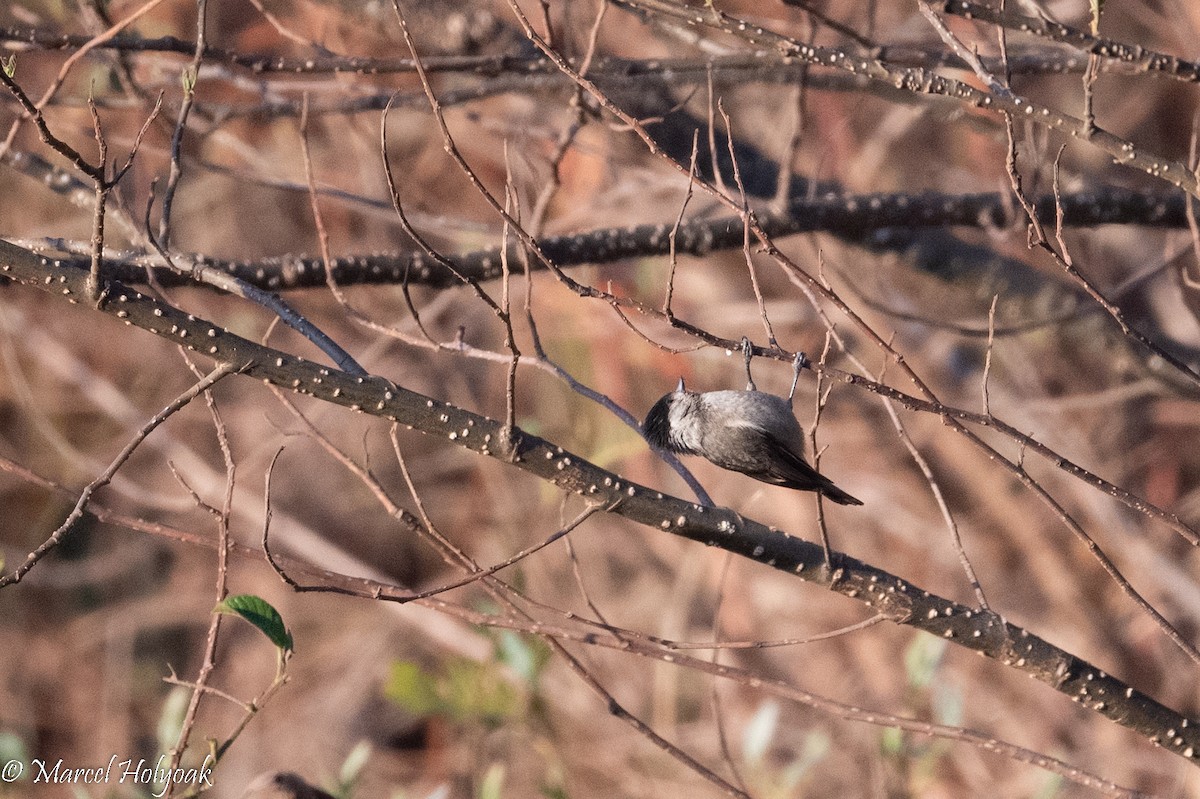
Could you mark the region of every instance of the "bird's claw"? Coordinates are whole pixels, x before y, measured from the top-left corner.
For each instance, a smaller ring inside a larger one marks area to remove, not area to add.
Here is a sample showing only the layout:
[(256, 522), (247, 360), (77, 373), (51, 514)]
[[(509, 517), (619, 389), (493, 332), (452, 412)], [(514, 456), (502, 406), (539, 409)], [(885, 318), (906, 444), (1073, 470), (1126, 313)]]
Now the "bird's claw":
[(800, 373), (802, 369), (812, 366), (807, 355), (802, 351), (798, 351), (793, 360), (793, 377), (788, 397), (789, 404), (793, 399), (798, 382)]
[(752, 357), (754, 353), (752, 344), (748, 337), (743, 336), (741, 340), (741, 348), (743, 353), (747, 379), (747, 391), (757, 391), (756, 386), (753, 380), (750, 367)]

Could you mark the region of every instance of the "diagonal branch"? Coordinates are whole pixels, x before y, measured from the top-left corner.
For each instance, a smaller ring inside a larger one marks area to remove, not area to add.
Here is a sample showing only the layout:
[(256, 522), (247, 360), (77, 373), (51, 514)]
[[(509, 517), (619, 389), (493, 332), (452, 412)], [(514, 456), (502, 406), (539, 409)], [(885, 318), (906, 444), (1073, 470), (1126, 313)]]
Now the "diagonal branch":
[(976, 108), (1012, 115), (1088, 143), (1109, 154), (1118, 163), (1132, 167), (1174, 185), (1195, 196), (1200, 196), (1200, 181), (1185, 163), (1147, 152), (1105, 130), (1088, 125), (1085, 121), (1017, 95), (1005, 96), (987, 93), (958, 80), (950, 79), (924, 68), (894, 66), (876, 58), (852, 56), (841, 50), (808, 44), (735, 17), (712, 7), (705, 9), (692, 8), (667, 0), (613, 0), (616, 4), (640, 13), (664, 17), (695, 27), (714, 29), (741, 39), (751, 46), (766, 47), (815, 65), (832, 68), (893, 86), (901, 91), (950, 98)]
[[(353, 376), (252, 342), (115, 282), (103, 312), (232, 366), (248, 376), (299, 393), (399, 423), (517, 467), (570, 492), (612, 507), (612, 512), (637, 523), (720, 548), (855, 599), (892, 621), (929, 632), (1021, 671), (1192, 762), (1200, 761), (1200, 725), (1081, 659), (994, 614), (973, 609), (932, 594), (895, 575), (838, 552), (835, 572), (824, 568), (824, 553), (819, 545), (793, 537), (724, 508), (706, 508), (630, 482), (518, 427), (511, 430), (510, 449), (498, 450), (493, 443), (502, 440), (503, 423), (399, 387), (381, 376)], [(71, 301), (85, 295), (86, 271), (65, 267), (5, 242), (0, 242), (0, 275)]]

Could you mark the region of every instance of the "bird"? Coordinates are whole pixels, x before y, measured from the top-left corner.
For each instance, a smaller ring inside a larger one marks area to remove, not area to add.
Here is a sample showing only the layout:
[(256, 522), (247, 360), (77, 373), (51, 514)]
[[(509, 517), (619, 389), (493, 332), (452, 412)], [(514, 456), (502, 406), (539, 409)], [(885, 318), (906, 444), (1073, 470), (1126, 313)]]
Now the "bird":
[(659, 399), (650, 409), (642, 426), (644, 436), (653, 447), (675, 453), (701, 456), (720, 467), (745, 474), (760, 481), (797, 490), (818, 492), (834, 503), (845, 505), (863, 505), (862, 501), (845, 492), (807, 463), (804, 457), (803, 431), (793, 412), (789, 400), (751, 387), (746, 390), (688, 391), (681, 377), (677, 388)]

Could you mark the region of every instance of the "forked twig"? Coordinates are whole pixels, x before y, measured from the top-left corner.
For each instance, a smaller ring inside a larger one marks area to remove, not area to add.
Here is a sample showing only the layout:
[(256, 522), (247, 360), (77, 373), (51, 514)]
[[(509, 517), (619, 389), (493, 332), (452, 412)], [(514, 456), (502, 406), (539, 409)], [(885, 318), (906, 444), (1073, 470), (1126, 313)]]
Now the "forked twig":
[(83, 489), (73, 509), (59, 527), (55, 529), (47, 539), (26, 557), (25, 561), (10, 573), (0, 576), (0, 588), (17, 583), (47, 554), (59, 545), (81, 518), (95, 492), (109, 483), (113, 476), (151, 432), (173, 415), (220, 380), (238, 370), (234, 364), (226, 362), (218, 365), (202, 379), (191, 386), (145, 423), (125, 445), (105, 470)]

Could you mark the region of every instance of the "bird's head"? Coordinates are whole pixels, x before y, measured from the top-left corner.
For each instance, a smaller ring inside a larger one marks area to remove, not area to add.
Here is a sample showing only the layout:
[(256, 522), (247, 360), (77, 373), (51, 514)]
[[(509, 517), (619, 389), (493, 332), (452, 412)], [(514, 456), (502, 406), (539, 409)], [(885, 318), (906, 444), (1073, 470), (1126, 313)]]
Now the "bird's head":
[(650, 409), (642, 426), (643, 432), (648, 442), (656, 448), (677, 452), (682, 452), (688, 449), (680, 437), (681, 425), (699, 395), (686, 389), (682, 376), (675, 390), (662, 396)]

